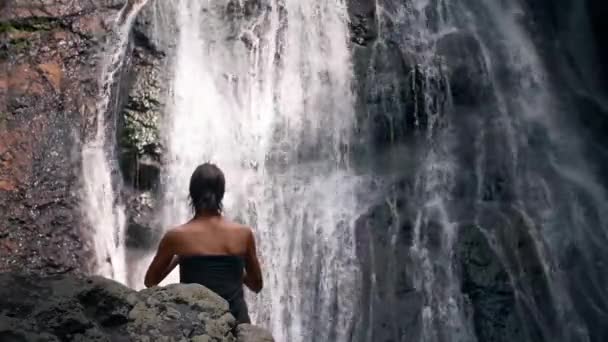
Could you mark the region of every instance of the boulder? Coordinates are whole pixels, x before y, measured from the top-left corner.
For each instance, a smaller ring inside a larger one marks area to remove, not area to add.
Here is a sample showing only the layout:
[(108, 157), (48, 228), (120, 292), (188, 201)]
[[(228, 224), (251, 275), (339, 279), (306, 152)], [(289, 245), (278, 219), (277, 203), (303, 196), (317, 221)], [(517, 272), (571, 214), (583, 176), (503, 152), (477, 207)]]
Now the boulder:
[(11, 273), (0, 274), (0, 340), (5, 341), (165, 341), (227, 341), (268, 342), (273, 341), (272, 336), (262, 328), (250, 325), (237, 326), (234, 318), (229, 312), (228, 303), (218, 295), (202, 286), (194, 284), (174, 284), (163, 287), (154, 287), (137, 292), (116, 282), (100, 277), (91, 277), (68, 275), (42, 277)]
[(274, 340), (271, 334), (266, 330), (260, 327), (254, 325), (248, 324), (242, 324), (237, 327), (236, 333), (237, 335), (237, 341), (242, 342), (273, 342)]

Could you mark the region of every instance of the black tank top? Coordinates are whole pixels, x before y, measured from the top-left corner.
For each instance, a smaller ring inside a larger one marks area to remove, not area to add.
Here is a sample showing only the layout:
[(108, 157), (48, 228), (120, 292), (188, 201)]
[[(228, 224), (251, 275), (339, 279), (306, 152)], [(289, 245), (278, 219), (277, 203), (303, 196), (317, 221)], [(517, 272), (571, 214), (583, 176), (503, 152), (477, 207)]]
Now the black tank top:
[(244, 261), (242, 257), (230, 255), (202, 255), (194, 256), (180, 257), (180, 283), (196, 283), (204, 286), (215, 292), (228, 301), (231, 312), (239, 324), (244, 323), (250, 323), (247, 306), (244, 299), (243, 286), (243, 281)]

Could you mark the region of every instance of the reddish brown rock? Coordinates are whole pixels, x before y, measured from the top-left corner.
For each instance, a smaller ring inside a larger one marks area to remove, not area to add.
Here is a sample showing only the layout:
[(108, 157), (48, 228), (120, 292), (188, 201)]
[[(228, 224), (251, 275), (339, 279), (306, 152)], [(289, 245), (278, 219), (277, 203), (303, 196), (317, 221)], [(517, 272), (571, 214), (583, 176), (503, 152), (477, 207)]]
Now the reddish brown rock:
[(13, 66), (9, 72), (7, 81), (9, 90), (15, 95), (40, 95), (44, 93), (44, 87), (41, 82), (41, 78), (36, 69), (30, 64), (22, 64)]
[(90, 268), (91, 256), (89, 236), (80, 208), (80, 149), (87, 126), (93, 116), (98, 94), (99, 55), (108, 30), (105, 23), (121, 8), (123, 1), (95, 0), (89, 1), (54, 0), (48, 1), (21, 0), (5, 0), (0, 5), (0, 271), (18, 270), (49, 274), (72, 271), (87, 272)]
[(124, 1), (106, 0), (79, 1), (69, 0), (55, 0), (47, 1), (25, 0), (4, 0), (0, 5), (0, 20), (26, 19), (31, 18), (57, 18), (71, 16), (77, 16), (86, 13), (98, 12), (101, 9), (116, 9), (121, 7)]
[(0, 180), (0, 191), (14, 191), (16, 188), (15, 184), (7, 180)]
[(46, 63), (38, 64), (38, 69), (42, 72), (47, 81), (51, 84), (56, 92), (59, 92), (61, 87), (61, 83), (63, 76), (63, 72), (61, 67), (58, 63), (54, 62), (50, 62)]
[[(18, 185), (28, 184), (28, 176), (31, 172), (32, 156), (32, 142), (29, 138), (29, 135), (21, 129), (15, 128), (3, 133), (0, 139), (0, 160), (2, 167), (0, 170), (0, 178), (7, 184), (12, 184), (10, 191), (15, 190)], [(9, 190), (8, 188), (4, 190)]]

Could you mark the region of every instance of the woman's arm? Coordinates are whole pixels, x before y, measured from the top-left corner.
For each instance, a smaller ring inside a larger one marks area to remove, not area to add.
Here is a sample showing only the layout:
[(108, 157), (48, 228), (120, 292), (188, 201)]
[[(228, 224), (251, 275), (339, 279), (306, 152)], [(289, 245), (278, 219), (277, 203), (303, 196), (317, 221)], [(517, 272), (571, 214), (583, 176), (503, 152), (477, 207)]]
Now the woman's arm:
[(248, 229), (248, 237), (246, 258), (245, 267), (245, 273), (243, 282), (249, 289), (256, 293), (259, 293), (263, 287), (263, 282), (261, 270), (258, 258), (257, 253), (254, 235), (250, 228)]
[(180, 260), (178, 255), (174, 255), (170, 263), (165, 270), (161, 275), (161, 281), (169, 275), (175, 268), (179, 263), (179, 259)]
[(144, 281), (144, 286), (149, 287), (154, 286), (158, 284), (177, 266), (179, 259), (174, 250), (174, 233), (170, 231), (164, 235), (159, 244), (158, 249), (146, 273)]

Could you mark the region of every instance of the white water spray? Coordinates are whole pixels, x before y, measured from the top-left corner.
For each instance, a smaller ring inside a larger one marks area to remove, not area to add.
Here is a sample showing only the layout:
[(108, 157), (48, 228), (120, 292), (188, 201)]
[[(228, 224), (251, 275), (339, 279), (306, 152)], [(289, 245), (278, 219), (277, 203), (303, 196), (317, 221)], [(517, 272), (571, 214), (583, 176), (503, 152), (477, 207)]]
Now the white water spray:
[[(226, 6), (213, 2), (182, 0), (176, 2), (177, 24), (179, 31), (172, 86), (173, 95), (163, 133), (167, 144), (166, 169), (162, 179), (165, 192), (163, 219), (166, 228), (185, 222), (189, 217), (187, 192), (190, 175), (198, 164), (209, 161), (219, 164), (227, 178), (226, 210), (228, 214), (254, 227), (265, 274), (266, 288), (260, 296), (250, 298), (252, 315), (255, 321), (270, 328), (277, 341), (309, 341), (312, 337), (322, 340), (347, 341), (357, 302), (357, 274), (354, 247), (353, 222), (361, 208), (355, 199), (354, 191), (359, 189), (362, 181), (349, 170), (343, 156), (347, 148), (354, 121), (351, 65), (344, 3), (340, 1), (273, 1), (243, 22), (233, 22), (223, 12)], [(164, 283), (178, 281), (174, 272)], [(143, 260), (139, 272), (145, 267), (150, 260)]]
[(140, 1), (136, 3), (127, 3), (123, 9), (117, 14), (111, 35), (107, 45), (110, 51), (102, 61), (102, 73), (99, 98), (96, 107), (96, 127), (95, 134), (90, 140), (85, 142), (82, 150), (83, 202), (83, 210), (93, 231), (91, 238), (96, 257), (96, 268), (95, 273), (118, 281), (126, 284), (125, 235), (125, 219), (124, 208), (119, 202), (117, 197), (114, 193), (112, 182), (112, 171), (113, 167), (110, 162), (109, 153), (112, 147), (107, 145), (106, 141), (107, 127), (106, 117), (112, 96), (112, 88), (123, 65), (124, 57), (128, 44), (129, 33), (135, 17), (141, 8), (145, 5), (145, 1)]
[[(351, 65), (347, 41), (346, 12), (343, 1), (299, 0), (260, 0), (246, 11), (247, 1), (230, 1), (233, 13), (227, 13), (227, 1), (178, 0), (162, 4), (170, 8), (178, 31), (166, 121), (162, 131), (167, 150), (163, 172), (163, 206), (160, 210), (165, 229), (183, 223), (190, 217), (187, 195), (189, 176), (197, 165), (208, 160), (218, 164), (226, 173), (228, 190), (225, 202), (227, 214), (255, 228), (267, 287), (259, 296), (248, 297), (254, 321), (271, 329), (277, 341), (350, 341), (361, 297), (358, 263), (355, 255), (353, 221), (366, 211), (355, 192), (367, 188), (366, 178), (354, 174), (345, 158), (354, 124)], [(393, 257), (399, 247), (400, 221), (413, 220), (413, 238), (408, 253), (413, 288), (421, 294), (420, 339), (424, 341), (474, 341), (478, 332), (474, 330), (467, 300), (463, 295), (456, 253), (459, 223), (453, 196), (460, 171), (450, 134), (441, 106), (433, 106), (452, 96), (440, 88), (448, 83), (438, 57), (437, 44), (450, 33), (469, 34), (480, 46), (480, 61), (497, 109), (490, 106), (474, 143), (477, 153), (474, 168), (477, 179), (477, 205), (504, 199), (483, 199), (492, 176), (490, 158), (504, 151), (493, 145), (504, 143), (509, 160), (505, 174), (514, 178), (514, 204), (536, 252), (543, 274), (549, 281), (550, 303), (556, 305), (557, 323), (565, 323), (563, 330), (586, 341), (588, 332), (574, 311), (563, 274), (554, 271), (562, 243), (580, 240), (579, 244), (605, 238), (605, 230), (592, 231), (587, 209), (575, 193), (560, 198), (560, 186), (553, 185), (545, 170), (526, 163), (528, 133), (524, 130), (531, 122), (546, 129), (552, 146), (561, 147), (560, 158), (551, 156), (549, 165), (565, 182), (589, 195), (595, 209), (605, 209), (605, 193), (587, 173), (571, 165), (584, 164), (582, 157), (563, 158), (580, 152), (579, 147), (565, 147), (558, 140), (569, 138), (551, 110), (554, 100), (542, 59), (518, 18), (523, 13), (516, 1), (508, 4), (494, 1), (473, 2), (414, 0), (384, 8), (376, 1), (379, 34), (371, 53), (373, 61), (386, 38), (403, 40), (398, 44), (413, 61), (410, 77), (416, 131), (426, 122), (425, 156), (417, 166), (411, 199), (415, 208), (412, 217), (401, 217), (395, 199), (386, 198), (396, 222), (389, 232)], [(104, 62), (101, 98), (97, 108), (97, 135), (83, 148), (84, 204), (91, 225), (96, 228), (94, 238), (100, 274), (125, 282), (124, 212), (112, 189), (112, 164), (107, 153), (105, 117), (111, 96), (111, 87), (123, 61), (134, 10), (121, 10), (110, 55)], [(520, 278), (492, 229), (503, 229), (509, 222), (492, 222), (483, 232), (512, 281)], [(398, 257), (390, 260), (385, 270), (374, 263), (375, 252), (371, 243), (371, 296), (383, 297), (382, 273), (401, 269)], [(545, 319), (531, 289), (525, 284), (514, 288), (517, 300), (531, 306), (532, 318), (542, 326)], [(370, 342), (377, 335), (373, 329), (383, 330), (383, 310), (370, 301), (368, 313), (370, 325), (361, 327)], [(524, 202), (532, 180), (542, 189), (548, 203)], [(585, 229), (563, 229), (559, 204), (566, 197), (573, 225)], [(150, 254), (128, 271), (131, 279), (143, 280), (143, 272), (149, 263)], [(392, 134), (405, 107), (399, 102), (397, 110), (387, 110)], [(402, 75), (394, 73), (395, 81), (383, 90), (399, 89)], [(402, 324), (397, 309), (387, 308), (396, 324)], [(544, 335), (560, 335), (561, 330), (542, 327)], [(370, 84), (383, 85), (381, 75), (373, 75)], [(175, 271), (163, 284), (177, 281)], [(437, 13), (435, 28), (429, 13)], [(395, 340), (403, 339), (395, 328)], [(488, 140), (494, 133), (499, 143)]]

